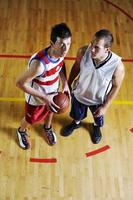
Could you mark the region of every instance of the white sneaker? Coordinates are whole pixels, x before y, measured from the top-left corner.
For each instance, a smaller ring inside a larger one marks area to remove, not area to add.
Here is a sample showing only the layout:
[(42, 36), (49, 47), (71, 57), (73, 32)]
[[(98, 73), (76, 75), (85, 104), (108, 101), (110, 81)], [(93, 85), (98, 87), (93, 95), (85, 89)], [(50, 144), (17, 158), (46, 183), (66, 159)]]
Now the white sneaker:
[(17, 134), (19, 142), (20, 147), (22, 147), (24, 149), (29, 149), (31, 145), (30, 145), (28, 133), (27, 135), (26, 131), (22, 132), (19, 131), (20, 128), (17, 129)]

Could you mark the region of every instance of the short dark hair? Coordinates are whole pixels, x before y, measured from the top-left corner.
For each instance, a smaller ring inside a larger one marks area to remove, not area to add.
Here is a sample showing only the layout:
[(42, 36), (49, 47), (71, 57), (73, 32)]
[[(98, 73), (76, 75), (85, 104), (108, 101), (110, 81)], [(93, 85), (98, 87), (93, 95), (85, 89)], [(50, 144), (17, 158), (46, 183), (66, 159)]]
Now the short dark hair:
[(99, 30), (99, 31), (95, 33), (95, 37), (99, 38), (100, 39), (104, 38), (105, 40), (105, 45), (104, 45), (106, 48), (111, 47), (114, 40), (112, 33), (108, 30), (106, 29), (103, 29)]
[(72, 36), (72, 34), (68, 26), (64, 23), (59, 23), (61, 24), (58, 24), (53, 27), (52, 26), (51, 34), (51, 38), (50, 36), (51, 41), (55, 43), (57, 39), (57, 37), (64, 38), (62, 39), (67, 38)]

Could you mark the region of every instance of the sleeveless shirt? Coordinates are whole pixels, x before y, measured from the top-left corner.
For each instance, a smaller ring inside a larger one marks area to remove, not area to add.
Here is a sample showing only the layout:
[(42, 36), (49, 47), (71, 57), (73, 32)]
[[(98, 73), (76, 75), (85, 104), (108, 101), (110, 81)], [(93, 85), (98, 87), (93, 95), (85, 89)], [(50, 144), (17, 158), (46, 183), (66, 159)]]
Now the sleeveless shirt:
[(76, 85), (73, 91), (74, 95), (78, 101), (86, 105), (96, 105), (103, 104), (107, 96), (107, 95), (111, 89), (112, 85), (112, 78), (116, 68), (117, 67), (119, 62), (121, 59), (122, 58), (112, 52), (110, 52), (106, 59), (100, 64), (96, 67), (94, 59), (91, 58), (91, 53), (89, 47), (88, 47), (82, 59), (81, 58), (80, 69), (79, 77), (76, 82)]
[[(63, 65), (64, 61), (64, 57), (60, 57), (57, 61), (53, 60), (47, 55), (46, 50), (41, 50), (43, 51), (38, 52), (33, 55), (29, 61), (28, 66), (29, 68), (32, 61), (32, 60), (36, 59), (40, 61), (40, 65), (42, 69), (42, 73), (28, 83), (28, 85), (36, 90), (40, 91), (42, 93), (49, 94), (55, 92), (57, 92), (59, 88), (59, 73)], [(44, 105), (44, 101), (43, 103), (40, 98), (37, 97), (27, 93), (25, 93), (25, 98), (27, 103), (33, 105)]]

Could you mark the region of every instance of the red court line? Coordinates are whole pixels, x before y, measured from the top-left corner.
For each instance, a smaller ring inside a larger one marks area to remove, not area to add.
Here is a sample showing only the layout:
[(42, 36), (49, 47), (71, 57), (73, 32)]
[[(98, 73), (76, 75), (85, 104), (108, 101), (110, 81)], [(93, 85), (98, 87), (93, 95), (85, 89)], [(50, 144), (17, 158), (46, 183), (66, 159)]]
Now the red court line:
[(43, 163), (56, 163), (57, 161), (57, 159), (55, 158), (48, 158), (44, 159), (36, 158), (30, 158), (30, 162), (34, 162)]
[(94, 150), (90, 152), (86, 153), (86, 157), (89, 157), (97, 154), (105, 151), (109, 149), (111, 147), (108, 145), (105, 146), (100, 148), (96, 150)]
[(111, 4), (111, 5), (119, 10), (124, 14), (130, 19), (133, 21), (133, 17), (128, 14), (128, 13), (118, 6), (111, 2), (107, 0), (102, 0), (105, 1), (107, 3)]
[(65, 60), (76, 60), (76, 57), (65, 57)]
[(122, 59), (123, 62), (133, 62), (133, 59)]
[[(29, 58), (32, 56), (30, 55), (21, 55), (7, 54), (0, 54), (0, 58), (25, 58), (23, 59)], [(74, 60), (77, 58), (73, 57), (65, 57), (65, 60)]]
[(28, 58), (32, 57), (30, 56), (32, 55), (20, 55), (6, 54), (0, 54), (0, 58), (25, 58), (23, 59)]
[(133, 134), (133, 128), (132, 128), (130, 130)]
[[(0, 58), (18, 58), (19, 59), (20, 58), (27, 59), (31, 57), (31, 55), (20, 55), (6, 54), (0, 54)], [(74, 60), (77, 58), (75, 57), (65, 57), (65, 60)], [(122, 59), (123, 62), (133, 62), (133, 59)]]

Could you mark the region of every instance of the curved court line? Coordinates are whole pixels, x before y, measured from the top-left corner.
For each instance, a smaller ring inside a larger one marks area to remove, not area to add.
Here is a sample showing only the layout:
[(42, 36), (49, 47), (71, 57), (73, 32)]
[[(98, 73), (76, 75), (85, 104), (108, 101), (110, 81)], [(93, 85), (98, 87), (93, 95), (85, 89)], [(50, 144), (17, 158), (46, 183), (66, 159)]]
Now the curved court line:
[(85, 154), (87, 158), (88, 157), (93, 156), (97, 154), (101, 153), (111, 148), (109, 147), (111, 146), (107, 145), (105, 146), (104, 146), (96, 150), (94, 150)]
[(119, 10), (130, 19), (133, 21), (133, 17), (131, 16), (124, 10), (115, 4), (107, 0), (102, 0), (109, 4), (118, 9)]
[(57, 159), (55, 158), (47, 158), (43, 159), (37, 158), (30, 158), (30, 162), (44, 163), (56, 163), (57, 161)]
[(133, 128), (132, 128), (130, 130), (133, 134)]

